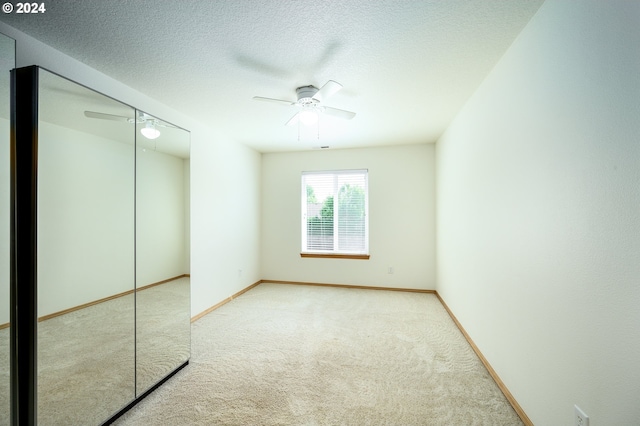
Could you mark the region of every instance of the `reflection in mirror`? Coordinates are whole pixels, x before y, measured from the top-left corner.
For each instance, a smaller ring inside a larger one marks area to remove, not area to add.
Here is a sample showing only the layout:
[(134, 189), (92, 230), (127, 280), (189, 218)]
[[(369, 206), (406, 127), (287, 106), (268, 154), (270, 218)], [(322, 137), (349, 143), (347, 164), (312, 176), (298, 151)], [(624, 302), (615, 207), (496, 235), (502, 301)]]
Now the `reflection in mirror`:
[(190, 133), (138, 110), (136, 138), (136, 355), (136, 395), (139, 396), (189, 359), (190, 348), (189, 229), (189, 163)]
[(10, 330), (9, 326), (10, 318), (10, 185), (10, 137), (9, 128), (10, 80), (9, 71), (15, 67), (15, 41), (5, 36), (0, 33), (0, 426), (9, 424), (10, 402)]
[[(37, 392), (38, 424), (101, 424), (135, 398), (134, 213), (134, 155), (135, 109), (41, 69), (40, 74), (38, 171), (37, 265), (38, 269)], [(112, 119), (100, 120), (87, 115), (85, 111), (109, 114)]]

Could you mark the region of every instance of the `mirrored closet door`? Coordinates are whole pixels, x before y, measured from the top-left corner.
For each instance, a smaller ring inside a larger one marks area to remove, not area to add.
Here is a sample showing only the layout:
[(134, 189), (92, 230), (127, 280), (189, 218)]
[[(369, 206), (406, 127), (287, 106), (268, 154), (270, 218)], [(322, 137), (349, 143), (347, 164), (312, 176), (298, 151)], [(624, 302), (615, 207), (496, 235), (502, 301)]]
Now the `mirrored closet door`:
[(9, 425), (10, 401), (10, 282), (10, 143), (10, 130), (9, 126), (10, 116), (10, 70), (15, 67), (15, 40), (0, 34), (0, 426)]
[(189, 218), (189, 132), (43, 69), (34, 68), (37, 82), (37, 213), (36, 217), (37, 323), (35, 334), (35, 408), (38, 424), (71, 424), (98, 425), (110, 420), (130, 404), (187, 364), (190, 354)]

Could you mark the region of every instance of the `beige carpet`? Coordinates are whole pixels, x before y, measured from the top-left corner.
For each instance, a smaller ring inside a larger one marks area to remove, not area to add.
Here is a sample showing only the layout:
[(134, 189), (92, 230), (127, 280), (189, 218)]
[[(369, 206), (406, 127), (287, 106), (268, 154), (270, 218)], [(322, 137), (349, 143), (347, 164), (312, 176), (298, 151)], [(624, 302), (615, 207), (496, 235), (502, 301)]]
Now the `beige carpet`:
[(192, 324), (192, 357), (189, 365), (117, 421), (116, 425), (517, 425), (522, 423), (444, 309), (435, 295), (384, 291), (273, 284), (262, 284)]

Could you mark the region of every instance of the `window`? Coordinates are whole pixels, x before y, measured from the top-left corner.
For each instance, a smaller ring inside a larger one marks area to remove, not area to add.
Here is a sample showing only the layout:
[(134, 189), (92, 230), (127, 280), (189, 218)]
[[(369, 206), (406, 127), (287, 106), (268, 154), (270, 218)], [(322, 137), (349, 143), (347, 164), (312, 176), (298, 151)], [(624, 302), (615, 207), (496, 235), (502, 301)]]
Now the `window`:
[(337, 171), (303, 172), (302, 177), (301, 207), (302, 217), (302, 257), (334, 257), (368, 259), (368, 201), (367, 170), (345, 170)]

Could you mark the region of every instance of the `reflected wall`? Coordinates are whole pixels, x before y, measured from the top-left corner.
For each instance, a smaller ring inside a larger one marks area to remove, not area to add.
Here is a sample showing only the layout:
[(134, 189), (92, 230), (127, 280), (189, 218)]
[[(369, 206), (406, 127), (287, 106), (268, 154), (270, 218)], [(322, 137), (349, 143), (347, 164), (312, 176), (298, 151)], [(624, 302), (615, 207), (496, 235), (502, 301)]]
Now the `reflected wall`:
[(0, 34), (0, 426), (9, 424), (10, 400), (10, 381), (9, 377), (10, 365), (9, 354), (10, 338), (10, 288), (9, 284), (10, 280), (10, 148), (9, 141), (10, 137), (9, 122), (10, 87), (10, 76), (9, 71), (15, 67), (15, 40)]

